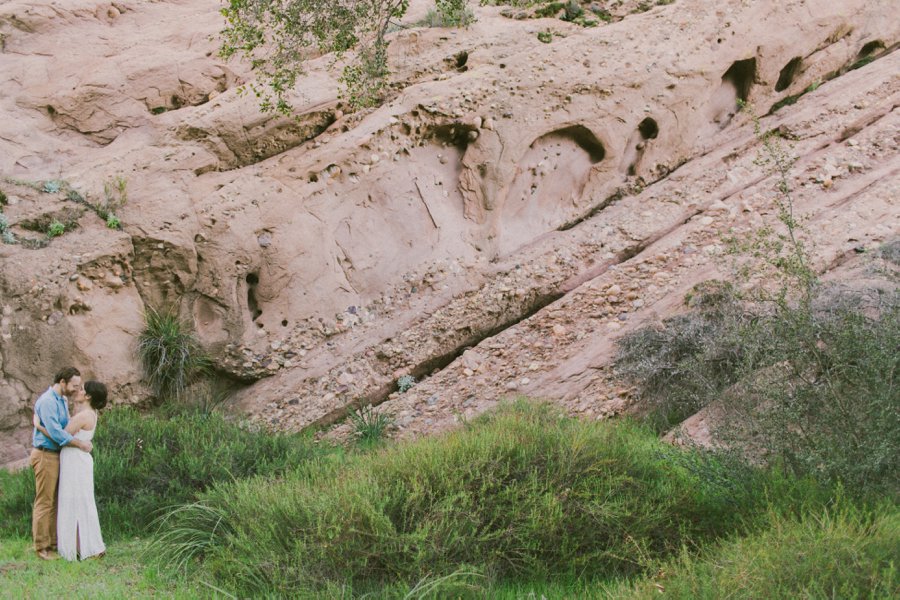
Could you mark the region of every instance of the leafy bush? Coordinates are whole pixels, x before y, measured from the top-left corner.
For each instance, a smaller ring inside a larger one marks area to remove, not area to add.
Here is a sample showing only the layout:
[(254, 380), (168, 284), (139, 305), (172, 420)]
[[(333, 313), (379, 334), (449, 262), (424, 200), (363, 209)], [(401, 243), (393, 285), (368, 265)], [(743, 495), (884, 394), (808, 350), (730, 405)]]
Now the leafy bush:
[[(259, 474), (279, 475), (305, 461), (327, 452), (306, 438), (245, 430), (216, 414), (204, 415), (191, 411), (172, 414), (143, 415), (132, 408), (116, 407), (102, 413), (94, 440), (95, 494), (103, 532), (109, 539), (144, 532), (163, 509), (196, 499), (199, 493), (220, 482), (227, 482)], [(13, 474), (0, 471), (0, 536), (30, 536), (31, 505), (34, 497), (33, 472), (27, 469)]]
[(829, 483), (841, 481), (857, 495), (900, 494), (900, 396), (897, 392), (896, 381), (900, 365), (900, 297), (894, 294), (885, 299), (879, 318), (871, 318), (859, 311), (846, 308), (811, 314), (801, 308), (785, 311), (773, 321), (765, 348), (775, 366), (749, 382), (744, 397), (728, 397), (726, 406), (745, 427), (725, 431), (732, 439), (762, 447), (795, 474), (811, 474)]
[(121, 222), (119, 218), (113, 213), (109, 213), (106, 218), (106, 226), (111, 229), (121, 229)]
[(184, 323), (172, 312), (148, 308), (144, 315), (145, 327), (138, 339), (138, 353), (143, 369), (145, 379), (159, 399), (179, 398), (196, 377), (206, 370), (209, 363), (197, 340)]
[(660, 568), (663, 577), (641, 580), (634, 586), (622, 585), (612, 589), (607, 597), (624, 599), (659, 598), (662, 591), (665, 598), (682, 598), (686, 600), (722, 598), (726, 590), (728, 598), (741, 599), (776, 598), (896, 598), (900, 585), (897, 567), (900, 563), (900, 514), (895, 507), (883, 507), (870, 512), (844, 505), (840, 508), (809, 514), (802, 517), (774, 516), (770, 528), (747, 537), (727, 542), (698, 556), (686, 552), (678, 559)]
[(389, 73), (387, 59), (388, 34), (391, 21), (403, 18), (409, 6), (409, 0), (380, 0), (364, 3), (326, 2), (271, 2), (267, 0), (231, 0), (221, 11), (226, 20), (226, 26), (221, 32), (222, 42), (220, 54), (227, 59), (238, 53), (248, 59), (262, 85), (251, 87), (260, 99), (263, 112), (275, 110), (290, 115), (291, 107), (287, 97), (304, 71), (305, 62), (312, 49), (322, 54), (334, 53), (336, 59), (343, 58), (347, 51), (353, 49), (355, 54), (346, 64), (339, 79), (343, 87), (342, 94), (352, 108), (371, 106), (380, 102), (387, 88)]
[(215, 580), (232, 587), (242, 596), (269, 593), (292, 596), (321, 593), (331, 587), (349, 585), (358, 590), (419, 581), (464, 570), (496, 579), (578, 573), (586, 577), (638, 573), (649, 560), (668, 555), (685, 545), (732, 531), (761, 493), (728, 498), (707, 481), (667, 458), (676, 451), (661, 444), (651, 432), (629, 423), (587, 423), (565, 417), (549, 407), (520, 403), (445, 436), (394, 446), (377, 453), (349, 457), (342, 466), (333, 461), (310, 463), (279, 481), (259, 479), (218, 486), (197, 503), (172, 512), (162, 531), (157, 548), (168, 565), (200, 558)]
[(474, 20), (474, 16), (469, 6), (469, 0), (435, 0), (435, 5), (442, 24), (443, 26), (454, 27), (464, 27), (470, 24)]
[(60, 236), (67, 230), (64, 224), (58, 221), (52, 221), (49, 225), (47, 229), (47, 234), (48, 238), (52, 238)]

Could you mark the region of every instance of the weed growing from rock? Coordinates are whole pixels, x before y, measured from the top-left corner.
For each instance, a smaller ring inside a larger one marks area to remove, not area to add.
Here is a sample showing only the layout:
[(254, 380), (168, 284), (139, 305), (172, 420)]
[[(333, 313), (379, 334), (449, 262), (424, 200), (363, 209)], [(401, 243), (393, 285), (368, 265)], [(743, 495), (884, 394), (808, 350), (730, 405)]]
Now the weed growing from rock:
[(397, 381), (398, 390), (400, 393), (404, 393), (413, 387), (416, 383), (415, 377), (411, 375), (402, 375)]
[(58, 237), (64, 234), (66, 230), (66, 226), (62, 223), (58, 221), (52, 221), (49, 225), (46, 232), (48, 238), (53, 238)]
[(145, 326), (138, 339), (138, 354), (143, 370), (146, 382), (160, 400), (180, 399), (186, 388), (208, 369), (209, 361), (196, 338), (174, 312), (148, 308), (144, 313)]
[(361, 445), (372, 445), (384, 439), (393, 422), (392, 418), (388, 413), (376, 411), (371, 405), (366, 405), (358, 409), (349, 415), (349, 419), (353, 429), (352, 435)]

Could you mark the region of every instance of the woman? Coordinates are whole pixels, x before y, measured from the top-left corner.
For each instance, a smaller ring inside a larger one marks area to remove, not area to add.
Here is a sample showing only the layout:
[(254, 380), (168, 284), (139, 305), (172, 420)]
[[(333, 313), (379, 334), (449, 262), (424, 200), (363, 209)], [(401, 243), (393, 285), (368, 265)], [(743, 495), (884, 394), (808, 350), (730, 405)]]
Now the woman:
[[(69, 561), (103, 556), (105, 552), (94, 496), (93, 473), (93, 459), (91, 454), (67, 445), (60, 451), (60, 466), (57, 521), (58, 554)], [(89, 381), (84, 384), (84, 390), (73, 398), (74, 409), (73, 414), (65, 430), (79, 440), (92, 441), (98, 419), (97, 411), (107, 404), (107, 390), (105, 385), (97, 381)], [(34, 426), (46, 434), (36, 416)]]

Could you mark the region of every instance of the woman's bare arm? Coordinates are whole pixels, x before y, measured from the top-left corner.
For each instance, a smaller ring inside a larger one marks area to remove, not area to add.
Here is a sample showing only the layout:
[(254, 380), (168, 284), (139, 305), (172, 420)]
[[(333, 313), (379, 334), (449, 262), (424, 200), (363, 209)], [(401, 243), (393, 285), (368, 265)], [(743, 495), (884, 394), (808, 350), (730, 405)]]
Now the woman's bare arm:
[(34, 427), (46, 437), (50, 438), (50, 435), (47, 429), (41, 425), (39, 416), (35, 413), (33, 416), (33, 423)]
[(83, 412), (73, 416), (69, 421), (65, 428), (66, 432), (73, 436), (79, 431), (84, 428), (86, 424), (85, 413)]

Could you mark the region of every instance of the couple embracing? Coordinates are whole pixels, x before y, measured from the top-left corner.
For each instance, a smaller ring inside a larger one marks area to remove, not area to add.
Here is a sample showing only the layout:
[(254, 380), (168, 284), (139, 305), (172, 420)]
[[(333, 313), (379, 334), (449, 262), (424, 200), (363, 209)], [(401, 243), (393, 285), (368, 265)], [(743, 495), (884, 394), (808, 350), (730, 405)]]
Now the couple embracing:
[[(47, 560), (60, 556), (71, 561), (102, 556), (105, 552), (94, 496), (92, 442), (98, 418), (97, 411), (105, 406), (107, 401), (107, 390), (105, 385), (97, 381), (87, 381), (83, 386), (80, 372), (75, 367), (67, 367), (58, 372), (50, 388), (39, 397), (34, 408), (34, 420), (33, 449), (30, 458), (30, 465), (34, 471), (36, 492), (33, 509), (32, 530), (35, 549), (40, 558)], [(73, 410), (70, 414), (67, 399), (73, 401)]]

